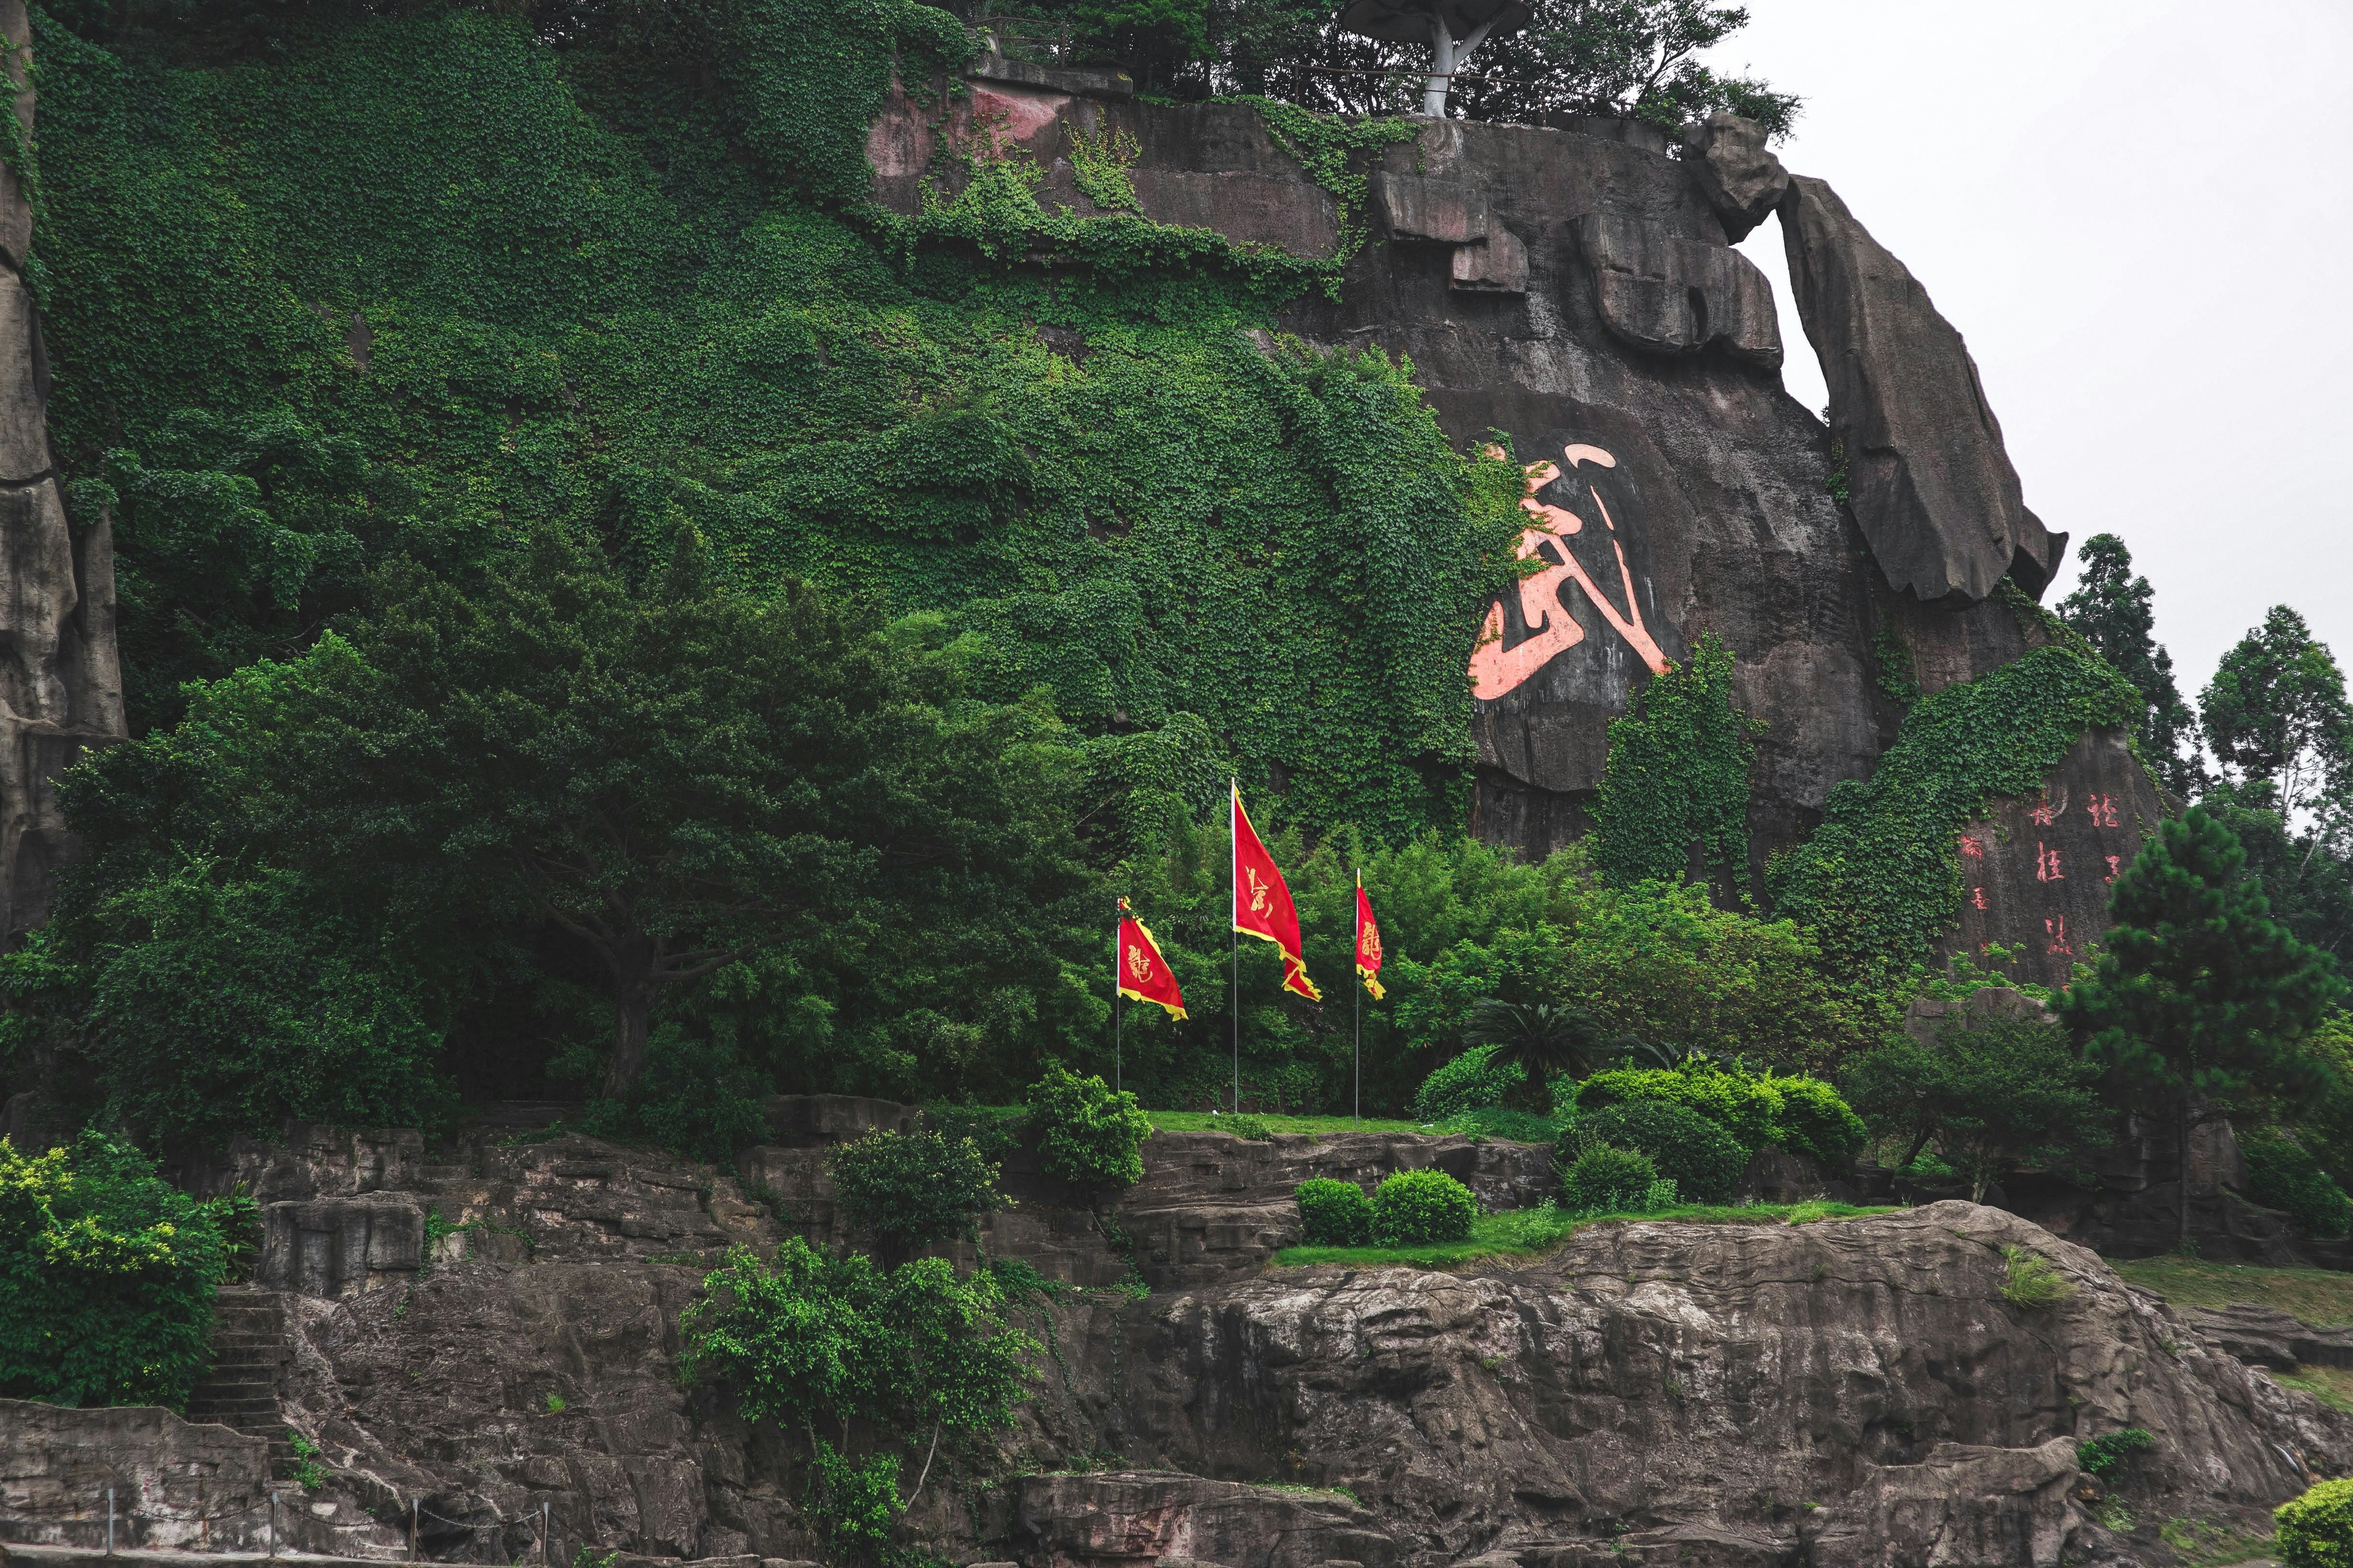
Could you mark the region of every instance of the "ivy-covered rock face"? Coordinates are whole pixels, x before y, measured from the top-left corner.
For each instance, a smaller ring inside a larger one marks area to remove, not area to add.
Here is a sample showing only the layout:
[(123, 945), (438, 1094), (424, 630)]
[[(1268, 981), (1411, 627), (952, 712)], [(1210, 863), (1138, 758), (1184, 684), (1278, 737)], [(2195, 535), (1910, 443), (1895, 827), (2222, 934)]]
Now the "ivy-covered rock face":
[[(1825, 427), (1782, 389), (1769, 281), (1735, 250), (1695, 168), (1640, 134), (1419, 121), (1337, 122), (1258, 100), (1176, 106), (1128, 100), (1116, 78), (996, 66), (966, 79), (969, 41), (944, 13), (906, 0), (586, 8), (544, 37), (511, 17), (319, 10), (240, 44), (119, 26), (95, 6), (43, 21), (36, 285), (57, 389), (50, 426), (80, 505), (112, 504), (121, 558), (124, 685), (134, 730), (177, 716), (180, 686), (301, 645), (396, 553), (462, 574), (531, 521), (565, 521), (643, 572), (691, 522), (743, 583), (809, 577), (906, 637), (952, 650), (984, 699), (1045, 693), (1083, 741), (1120, 753), (1158, 743), (1181, 785), (1147, 813), (1115, 804), (1097, 819), (1114, 850), (1138, 847), (1170, 803), (1209, 810), (1229, 773), (1272, 784), (1271, 826), (1355, 826), (1377, 841), (1463, 826), (1539, 857), (1600, 822), (1617, 864), (1763, 894), (1768, 858), (1801, 846), (1938, 691), (1983, 679), (2052, 637), (2027, 604), (1924, 605), (1892, 591), (1849, 511)], [(1936, 813), (1868, 829), (1807, 873), (1818, 906), (1873, 913), (1899, 963), (1948, 942), (1963, 889), (1989, 889), (1968, 942), (2026, 944), (2035, 977), (2060, 975), (2100, 918), (2081, 871), (2136, 844), (2159, 805), (2144, 780), (2067, 777), (2063, 723), (1936, 793)], [(2017, 876), (1963, 878), (1963, 829), (2021, 795), (2113, 805), (2117, 826)], [(2036, 710), (2097, 722), (2066, 680)]]

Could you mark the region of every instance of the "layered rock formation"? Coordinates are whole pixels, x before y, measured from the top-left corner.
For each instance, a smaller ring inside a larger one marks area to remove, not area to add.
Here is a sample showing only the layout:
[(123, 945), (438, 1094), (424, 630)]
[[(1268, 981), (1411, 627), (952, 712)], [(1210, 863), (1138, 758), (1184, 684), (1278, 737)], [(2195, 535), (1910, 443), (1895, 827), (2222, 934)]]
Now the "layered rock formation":
[[(2232, 1359), (2336, 1354), (2335, 1338), (2279, 1323), (2178, 1313), (2120, 1281), (2093, 1255), (2007, 1213), (1958, 1203), (1810, 1226), (1631, 1224), (1588, 1228), (1546, 1259), (1435, 1274), (1398, 1268), (1270, 1268), (1255, 1243), (1153, 1260), (1145, 1215), (1181, 1237), (1271, 1226), (1300, 1173), (1460, 1158), (1459, 1141), (1261, 1144), (1202, 1133), (1148, 1142), (1146, 1183), (1038, 1256), (1137, 1265), (1159, 1289), (1078, 1289), (1023, 1313), (1053, 1348), (1017, 1430), (910, 1517), (917, 1535), (952, 1561), (1081, 1568), (1306, 1568), (1344, 1560), (1371, 1568), (1559, 1568), (1580, 1563), (2050, 1563), (2129, 1560), (2166, 1521), (2242, 1526), (2316, 1477), (2353, 1467), (2353, 1421)], [(797, 1435), (743, 1424), (722, 1392), (680, 1384), (678, 1316), (725, 1246), (834, 1232), (831, 1215), (704, 1169), (567, 1136), (465, 1146), (459, 1165), (389, 1161), (399, 1187), (346, 1195), (436, 1207), (453, 1230), (426, 1270), (334, 1295), (290, 1295), (285, 1418), (323, 1449), (332, 1482), (316, 1504), (397, 1524), (416, 1511), (427, 1555), (488, 1563), (536, 1553), (543, 1507), (558, 1561), (580, 1548), (686, 1560), (819, 1557), (798, 1510), (805, 1448)], [(389, 1139), (311, 1138), (324, 1155), (259, 1162), (312, 1194), (347, 1184)], [(2131, 1426), (2158, 1439), (2105, 1499), (2076, 1469), (2076, 1442)], [(2010, 1247), (2051, 1261), (2073, 1293), (2040, 1308), (2009, 1300)], [(777, 1107), (786, 1129), (876, 1121), (882, 1108), (809, 1101)], [(819, 1152), (804, 1130), (745, 1163), (772, 1171)], [(1486, 1175), (1499, 1202), (1515, 1190), (1508, 1145)]]
[[(102, 508), (71, 526), (45, 424), (48, 376), (37, 310), (23, 275), (33, 240), (30, 194), (16, 153), (0, 156), (0, 940), (11, 939), (47, 918), (57, 871), (75, 851), (53, 783), (89, 747), (109, 743), (127, 735), (116, 643), (111, 523)], [(0, 0), (0, 33), (18, 128), (10, 146), (29, 147), (35, 115), (29, 26), (23, 0)]]
[[(1538, 856), (1579, 835), (1607, 754), (1607, 726), (1651, 676), (1712, 633), (1735, 651), (1737, 702), (1767, 724), (1751, 784), (1755, 868), (1816, 826), (1832, 784), (1868, 776), (1902, 721), (1901, 691), (1931, 693), (2011, 661), (2052, 634), (1993, 596), (2003, 578), (2039, 595), (2064, 545), (2029, 511), (1964, 343), (1915, 280), (1820, 181), (1789, 178), (1753, 125), (1720, 115), (1678, 150), (1648, 125), (1589, 120), (1566, 130), (1437, 121), (1370, 163), (1366, 196), (1373, 242), (1349, 259), (1338, 299), (1304, 298), (1284, 310), (1280, 325), (1312, 341), (1408, 353), (1448, 434), (1464, 445), (1501, 433), (1535, 472), (1529, 504), (1543, 510), (1524, 548), (1546, 566), (1493, 609), (1472, 671), (1480, 764), (1472, 826)], [(1073, 135), (1134, 138), (1133, 186), (1143, 215), (1310, 257), (1334, 253), (1345, 215), (1247, 106), (1138, 104), (1116, 83), (991, 68), (944, 114), (902, 100), (875, 126), (876, 197), (912, 213), (924, 178), (947, 192), (963, 177), (945, 149), (1034, 157), (1047, 205), (1094, 212), (1073, 170)], [(2036, 978), (2063, 979), (2076, 946), (2103, 925), (2105, 856), (2130, 854), (2163, 805), (2117, 735), (2095, 736), (2052, 774), (2043, 800), (2114, 806), (2041, 842), (2072, 866), (2063, 884), (2019, 836), (1999, 837), (1951, 947), (2019, 946)], [(1788, 244), (1798, 304), (1832, 392), (1830, 428), (1785, 393), (1770, 283), (1729, 242), (1778, 211)]]

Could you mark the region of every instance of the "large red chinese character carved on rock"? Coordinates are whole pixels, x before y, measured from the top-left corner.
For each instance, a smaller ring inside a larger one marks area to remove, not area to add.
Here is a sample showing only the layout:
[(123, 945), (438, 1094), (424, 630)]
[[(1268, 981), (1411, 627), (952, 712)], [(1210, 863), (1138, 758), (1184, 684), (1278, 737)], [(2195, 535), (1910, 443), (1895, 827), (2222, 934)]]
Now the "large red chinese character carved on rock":
[[(1525, 467), (1525, 494), (1519, 506), (1535, 521), (1524, 531), (1516, 552), (1521, 560), (1546, 560), (1549, 564), (1522, 580), (1517, 589), (1523, 619), (1531, 635), (1518, 644), (1504, 646), (1505, 618), (1502, 601), (1491, 605), (1468, 665), (1473, 697), (1485, 701), (1502, 697), (1526, 681), (1555, 657), (1584, 641), (1586, 628), (1567, 612), (1562, 591), (1571, 581), (1580, 586), (1604, 620), (1633, 648), (1655, 675), (1665, 672), (1669, 663), (1643, 622), (1622, 542), (1618, 539), (1615, 522), (1598, 489), (1588, 485), (1588, 493), (1609, 534), (1626, 605), (1623, 613), (1588, 574), (1567, 542), (1585, 527), (1585, 520), (1576, 512), (1535, 500), (1537, 493), (1561, 477), (1561, 468), (1547, 460)], [(1563, 449), (1572, 471), (1582, 462), (1614, 469), (1617, 458), (1599, 447), (1573, 443)], [(1489, 447), (1489, 456), (1503, 457), (1501, 447)]]

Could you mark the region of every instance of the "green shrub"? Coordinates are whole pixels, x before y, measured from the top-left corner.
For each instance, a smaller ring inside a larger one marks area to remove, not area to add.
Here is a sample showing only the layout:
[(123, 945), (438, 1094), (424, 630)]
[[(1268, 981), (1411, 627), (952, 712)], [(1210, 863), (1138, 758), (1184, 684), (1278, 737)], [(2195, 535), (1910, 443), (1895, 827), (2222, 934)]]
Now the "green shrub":
[(2077, 1444), (2078, 1467), (2083, 1473), (2103, 1479), (2136, 1453), (2153, 1450), (2158, 1445), (2153, 1434), (2143, 1428), (2124, 1428)]
[(1598, 1142), (1638, 1151), (1651, 1158), (1661, 1176), (1673, 1182), (1685, 1201), (1711, 1204), (1728, 1200), (1746, 1166), (1746, 1152), (1722, 1127), (1685, 1104), (1662, 1100), (1634, 1100), (1608, 1105), (1578, 1119), (1577, 1131)]
[(2322, 1481), (2274, 1510), (2276, 1531), (2274, 1546), (2288, 1568), (2353, 1568), (2353, 1479)]
[(1269, 1123), (1260, 1117), (1250, 1115), (1233, 1115), (1219, 1119), (1216, 1129), (1247, 1141), (1271, 1141), (1275, 1134)]
[(2353, 1217), (2353, 1202), (2306, 1151), (2285, 1139), (2267, 1133), (2253, 1133), (2239, 1141), (2249, 1172), (2248, 1195), (2262, 1206), (2285, 1211), (2305, 1232), (2316, 1237), (2344, 1237)]
[(2047, 1258), (2024, 1247), (2012, 1245), (2002, 1247), (2006, 1276), (1999, 1292), (2007, 1302), (2022, 1310), (2039, 1310), (2055, 1305), (2075, 1294), (2073, 1285), (2058, 1273)]
[(1031, 1123), (1039, 1131), (1042, 1166), (1048, 1173), (1084, 1186), (1134, 1185), (1144, 1174), (1139, 1145), (1151, 1132), (1150, 1121), (1132, 1093), (1113, 1091), (1098, 1076), (1080, 1078), (1056, 1063), (1026, 1092)]
[(1846, 1169), (1869, 1142), (1868, 1127), (1831, 1083), (1815, 1078), (1774, 1076), (1770, 1083), (1782, 1096), (1783, 1146), (1792, 1152), (1809, 1156), (1831, 1172)]
[(923, 1127), (951, 1141), (970, 1140), (985, 1160), (1000, 1163), (1018, 1150), (1027, 1123), (1026, 1111), (1021, 1108), (934, 1103), (922, 1109)]
[(1373, 1203), (1356, 1183), (1315, 1177), (1299, 1185), (1294, 1194), (1303, 1221), (1304, 1245), (1343, 1247), (1369, 1245), (1372, 1239)]
[(1599, 1144), (1586, 1149), (1561, 1174), (1562, 1205), (1573, 1212), (1621, 1212), (1643, 1209), (1651, 1188), (1660, 1179), (1651, 1158), (1637, 1151)]
[(1506, 1094), (1525, 1082), (1525, 1073), (1513, 1064), (1491, 1065), (1496, 1047), (1474, 1047), (1431, 1072), (1414, 1095), (1413, 1109), (1416, 1120), (1434, 1123), (1462, 1112), (1499, 1106)]
[(877, 1129), (829, 1152), (828, 1163), (844, 1214), (852, 1226), (876, 1235), (886, 1252), (902, 1256), (939, 1241), (976, 1239), (978, 1216), (1005, 1202), (997, 1187), (998, 1167), (986, 1160), (970, 1139), (950, 1140), (932, 1131), (903, 1133)]
[(625, 1100), (597, 1099), (582, 1114), (581, 1127), (599, 1136), (645, 1140), (673, 1152), (723, 1166), (732, 1165), (738, 1153), (771, 1137), (764, 1104), (771, 1084), (732, 1046), (664, 1024), (649, 1039), (646, 1064)]
[(1559, 1119), (1544, 1117), (1509, 1107), (1496, 1106), (1455, 1113), (1433, 1125), (1432, 1131), (1506, 1140), (1532, 1143), (1555, 1142), (1559, 1139), (1564, 1123)]
[(179, 1410), (209, 1360), (215, 1288), (227, 1278), (235, 1254), (250, 1244), (254, 1205), (243, 1199), (195, 1200), (160, 1179), (140, 1152), (86, 1131), (72, 1147), (26, 1157), (0, 1139), (0, 1396), (69, 1405), (157, 1405)]
[(1435, 1169), (1396, 1172), (1382, 1182), (1372, 1198), (1374, 1239), (1381, 1246), (1402, 1246), (1467, 1239), (1479, 1208), (1471, 1191), (1455, 1178)]

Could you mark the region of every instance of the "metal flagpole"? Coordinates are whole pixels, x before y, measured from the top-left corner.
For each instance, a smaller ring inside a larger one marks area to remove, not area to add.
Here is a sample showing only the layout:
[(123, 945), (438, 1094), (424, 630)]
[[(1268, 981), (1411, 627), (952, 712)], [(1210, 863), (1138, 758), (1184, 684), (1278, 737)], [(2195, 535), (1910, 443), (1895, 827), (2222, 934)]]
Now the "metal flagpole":
[[(1239, 966), (1239, 925), (1231, 932), (1232, 950), (1233, 1036), (1233, 1076), (1232, 1104), (1233, 1113), (1239, 1115), (1239, 1037), (1240, 1016)], [(1234, 907), (1239, 908), (1239, 826), (1240, 815), (1238, 780), (1229, 778), (1229, 883)], [(1229, 925), (1234, 924), (1229, 910)]]
[(1114, 999), (1115, 1061), (1114, 1093), (1122, 1091), (1124, 1073), (1124, 1042), (1122, 1035), (1121, 994), (1123, 982), (1121, 948), (1124, 917), (1123, 900), (1115, 903), (1114, 928)]
[[(1355, 1041), (1354, 1051), (1355, 1089), (1354, 1120), (1357, 1131), (1361, 1129), (1361, 1020), (1362, 1000), (1361, 976), (1353, 973), (1361, 945), (1361, 910), (1352, 911), (1358, 928), (1356, 932), (1356, 946), (1352, 951), (1351, 974), (1352, 989), (1355, 998)], [(1361, 898), (1362, 874), (1360, 867), (1356, 870), (1356, 887)]]

